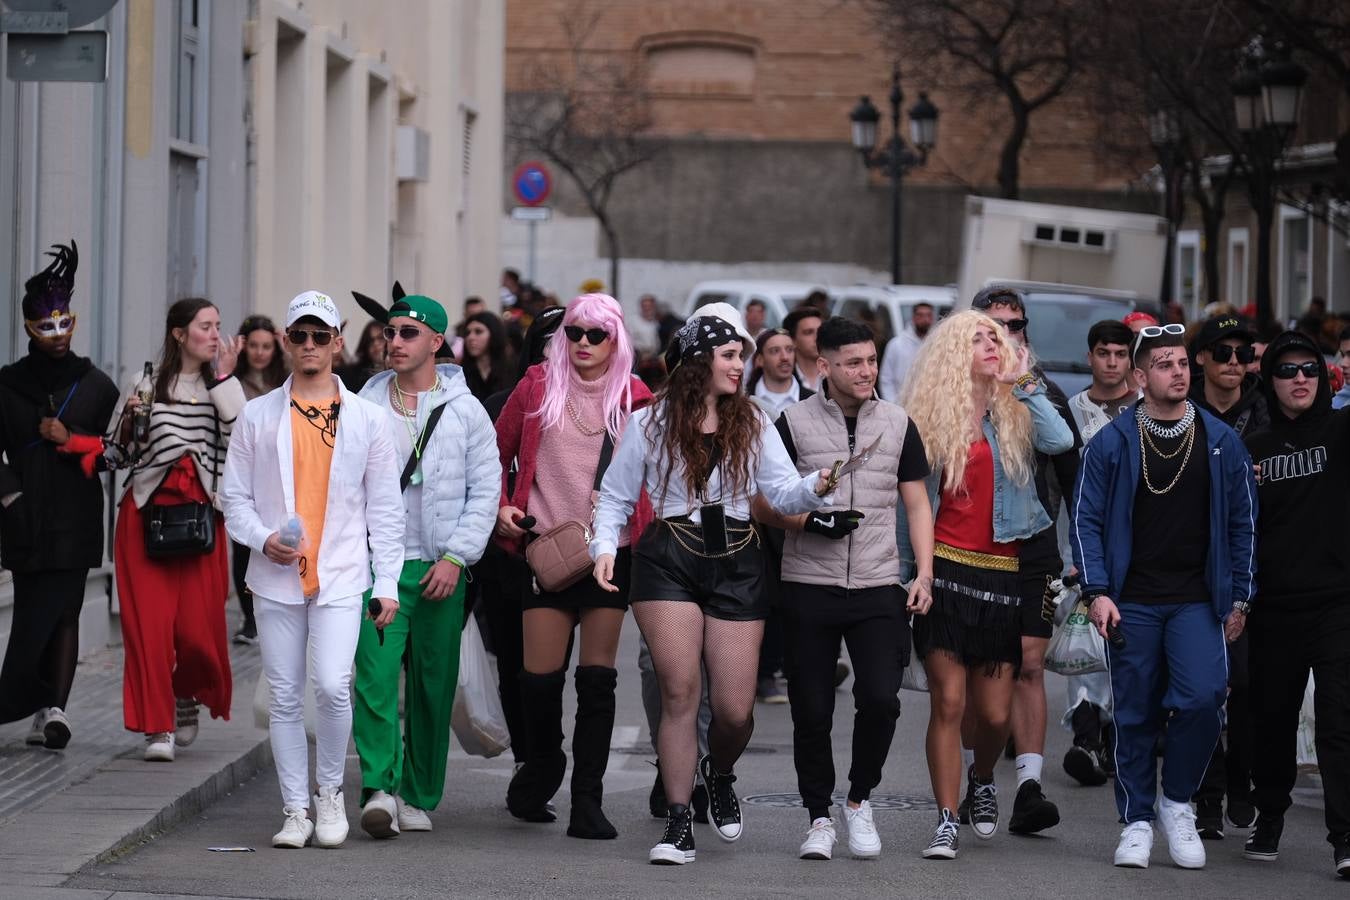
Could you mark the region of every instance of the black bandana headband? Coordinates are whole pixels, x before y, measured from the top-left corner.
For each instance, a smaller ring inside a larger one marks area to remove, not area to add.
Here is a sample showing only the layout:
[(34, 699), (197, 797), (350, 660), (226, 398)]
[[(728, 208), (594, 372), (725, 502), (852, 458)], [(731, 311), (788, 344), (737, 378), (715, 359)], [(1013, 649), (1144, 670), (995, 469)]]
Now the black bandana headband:
[(721, 318), (706, 316), (689, 320), (675, 333), (666, 351), (665, 358), (667, 371), (672, 372), (682, 362), (692, 357), (711, 353), (716, 348), (732, 342), (740, 343), (742, 339), (734, 327)]

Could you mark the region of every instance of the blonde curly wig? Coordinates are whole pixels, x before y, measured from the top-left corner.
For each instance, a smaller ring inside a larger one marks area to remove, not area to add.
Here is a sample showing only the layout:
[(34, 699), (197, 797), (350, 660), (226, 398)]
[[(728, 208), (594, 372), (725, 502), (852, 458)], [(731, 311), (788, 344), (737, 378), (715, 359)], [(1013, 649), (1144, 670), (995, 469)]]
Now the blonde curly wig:
[[(1013, 366), (1017, 354), (1003, 325), (982, 312), (967, 310), (951, 315), (937, 324), (924, 341), (906, 380), (900, 401), (920, 431), (930, 466), (942, 470), (943, 488), (958, 493), (965, 491), (965, 472), (970, 444), (980, 436), (971, 434), (968, 426), (973, 416), (975, 377), (972, 373), (973, 347), (978, 327), (992, 327), (1004, 370)], [(989, 398), (987, 410), (996, 434), (1002, 466), (1012, 481), (1022, 486), (1030, 482), (1034, 467), (1031, 413), (1013, 396), (1012, 386), (987, 377)]]

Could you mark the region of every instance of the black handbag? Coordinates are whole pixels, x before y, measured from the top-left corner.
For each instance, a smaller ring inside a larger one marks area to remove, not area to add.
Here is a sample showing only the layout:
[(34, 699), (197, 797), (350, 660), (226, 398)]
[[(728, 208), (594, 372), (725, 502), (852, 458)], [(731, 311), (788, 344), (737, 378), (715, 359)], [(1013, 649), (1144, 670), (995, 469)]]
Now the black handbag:
[[(152, 559), (166, 559), (209, 554), (214, 550), (216, 539), (216, 517), (213, 502), (194, 502), (164, 505), (157, 505), (152, 502), (147, 504), (143, 517), (144, 536), (147, 556)], [(213, 477), (212, 492), (214, 497), (220, 472), (215, 459), (220, 441), (220, 424), (218, 414), (214, 417), (215, 439), (212, 448)]]

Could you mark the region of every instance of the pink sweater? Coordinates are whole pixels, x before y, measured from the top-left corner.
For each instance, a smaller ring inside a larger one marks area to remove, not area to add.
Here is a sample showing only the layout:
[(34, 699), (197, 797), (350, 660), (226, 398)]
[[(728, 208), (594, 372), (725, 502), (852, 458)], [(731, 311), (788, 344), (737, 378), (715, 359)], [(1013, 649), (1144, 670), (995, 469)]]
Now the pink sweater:
[[(533, 530), (539, 535), (569, 519), (589, 524), (591, 517), (591, 494), (603, 440), (603, 433), (589, 435), (582, 432), (569, 411), (565, 410), (557, 426), (541, 430), (535, 477), (530, 490), (528, 510), (537, 520)], [(603, 381), (585, 382), (573, 377), (569, 385), (570, 404), (589, 431), (603, 427)], [(626, 526), (620, 535), (619, 546), (629, 545), (629, 534)]]

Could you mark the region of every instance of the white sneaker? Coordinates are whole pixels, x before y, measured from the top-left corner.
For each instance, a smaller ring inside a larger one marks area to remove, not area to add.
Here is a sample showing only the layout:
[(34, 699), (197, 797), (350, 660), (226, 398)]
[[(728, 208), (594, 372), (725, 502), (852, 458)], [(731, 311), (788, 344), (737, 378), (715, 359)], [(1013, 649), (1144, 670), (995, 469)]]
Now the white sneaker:
[(175, 738), (172, 732), (159, 733), (146, 735), (146, 744), (143, 757), (146, 761), (154, 761), (173, 762), (175, 757)]
[(800, 848), (799, 857), (805, 860), (830, 860), (832, 856), (832, 850), (837, 839), (836, 832), (832, 818), (828, 817), (820, 817), (813, 820), (809, 829), (807, 835)]
[(46, 739), (44, 730), (48, 713), (48, 708), (43, 708), (38, 710), (34, 716), (29, 733), (25, 736), (25, 744), (39, 746), (45, 744)]
[(844, 820), (848, 833), (848, 844), (850, 852), (855, 858), (877, 858), (881, 852), (881, 842), (873, 820), (873, 813), (869, 801), (863, 800), (858, 810), (854, 810), (844, 803)]
[(309, 843), (314, 834), (314, 823), (308, 818), (306, 810), (299, 810), (288, 807), (283, 810), (286, 816), (282, 829), (273, 836), (272, 843), (273, 848), (290, 849), (301, 849)]
[(315, 826), (314, 841), (316, 846), (329, 849), (340, 847), (348, 836), (349, 828), (341, 787), (321, 787), (315, 796), (317, 813)]
[(176, 719), (175, 742), (177, 746), (186, 747), (193, 743), (199, 734), (198, 718), (198, 705), (195, 700), (187, 699), (176, 699)]
[(1204, 868), (1206, 861), (1206, 852), (1195, 825), (1195, 814), (1190, 803), (1176, 803), (1164, 797), (1159, 800), (1159, 819), (1168, 841), (1169, 853), (1173, 861), (1178, 867), (1190, 869)]
[(395, 798), (381, 790), (376, 790), (362, 809), (360, 820), (360, 827), (372, 837), (379, 839), (397, 837), (400, 832), (400, 821)]
[(63, 749), (68, 745), (72, 734), (69, 718), (60, 707), (52, 707), (47, 710), (47, 714), (43, 729), (45, 748), (58, 750)]
[(429, 815), (426, 811), (409, 804), (400, 797), (396, 797), (398, 826), (401, 830), (411, 832), (430, 832), (433, 828)]
[(1137, 868), (1148, 868), (1154, 836), (1152, 824), (1143, 820), (1128, 824), (1123, 831), (1114, 856), (1114, 865), (1118, 867)]

